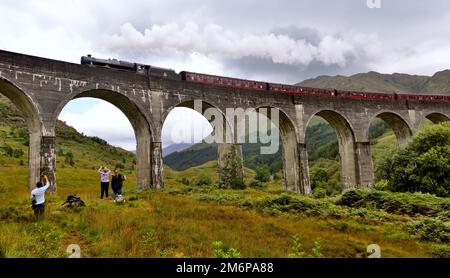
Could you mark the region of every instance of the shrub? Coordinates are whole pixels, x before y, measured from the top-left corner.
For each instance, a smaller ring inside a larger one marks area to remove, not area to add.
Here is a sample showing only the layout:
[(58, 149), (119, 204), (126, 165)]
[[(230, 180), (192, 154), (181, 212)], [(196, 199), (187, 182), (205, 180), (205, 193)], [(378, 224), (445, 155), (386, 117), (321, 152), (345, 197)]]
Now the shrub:
[(255, 180), (262, 182), (262, 183), (270, 181), (270, 170), (268, 166), (267, 165), (263, 165), (256, 168), (255, 172), (256, 172)]
[(450, 225), (438, 219), (432, 218), (428, 218), (422, 221), (412, 221), (409, 226), (409, 231), (414, 234), (418, 236), (420, 240), (437, 242), (438, 243), (450, 243)]
[(429, 194), (413, 193), (397, 193), (385, 191), (371, 190), (356, 189), (347, 191), (336, 201), (336, 204), (356, 208), (360, 208), (379, 209), (384, 210), (390, 213), (410, 215), (411, 216), (419, 215), (430, 216), (436, 216), (450, 209), (450, 199), (436, 197)]
[(198, 176), (197, 176), (194, 182), (194, 185), (199, 186), (208, 186), (212, 185), (212, 181), (209, 177), (202, 173)]
[(70, 165), (73, 166), (75, 165), (74, 154), (70, 151), (66, 153), (65, 154), (65, 161), (64, 161), (65, 163)]
[(327, 192), (326, 189), (319, 187), (313, 189), (313, 196), (317, 198), (323, 198), (327, 196)]
[(272, 197), (268, 197), (252, 201), (248, 201), (242, 204), (245, 207), (254, 208), (260, 211), (269, 213), (273, 214), (280, 213), (290, 213), (295, 214), (302, 213), (309, 216), (322, 216), (326, 217), (330, 216), (332, 217), (339, 218), (341, 214), (340, 210), (330, 202), (323, 201), (312, 199), (307, 197), (299, 196), (294, 197), (290, 195), (286, 194), (281, 194), (283, 195)]
[(237, 151), (235, 145), (231, 145), (229, 150), (224, 159), (223, 166), (219, 167), (219, 174), (220, 178), (219, 183), (219, 187), (223, 188), (242, 189), (246, 187), (244, 180), (243, 174), (242, 163), (240, 156), (238, 156)]
[(376, 174), (377, 180), (387, 180), (389, 189), (393, 191), (402, 192), (418, 192), (429, 193), (443, 197), (450, 196), (450, 122), (438, 125), (433, 125), (422, 130), (403, 148), (395, 150), (394, 153), (386, 156), (380, 160), (376, 168)]
[(450, 247), (448, 246), (432, 246), (430, 250), (432, 257), (437, 258), (450, 258)]
[(188, 178), (184, 177), (180, 178), (182, 179), (177, 179), (178, 182), (185, 185), (189, 185), (190, 184), (190, 180)]
[(125, 169), (125, 168), (124, 164), (120, 163), (117, 163), (115, 166), (116, 169), (123, 169), (121, 170)]
[(331, 179), (330, 175), (327, 170), (327, 169), (320, 167), (312, 167), (311, 170), (311, 186), (313, 190), (313, 191), (317, 188), (324, 189), (319, 191), (326, 194), (325, 195), (331, 196), (340, 193), (341, 189), (339, 183), (334, 180)]
[(223, 243), (220, 241), (216, 241), (214, 242), (213, 243), (213, 257), (216, 258), (240, 258), (241, 256), (240, 251), (239, 253), (236, 249), (229, 247), (224, 247)]
[(298, 235), (294, 235), (292, 238), (293, 244), (293, 253), (288, 254), (289, 259), (290, 258), (322, 258), (323, 256), (321, 249), (322, 243), (320, 238), (315, 239), (313, 248), (311, 250), (310, 254), (308, 254), (303, 250), (303, 246)]
[(262, 188), (263, 186), (262, 182), (258, 180), (254, 179), (256, 180), (252, 180), (249, 184), (249, 187), (254, 188)]

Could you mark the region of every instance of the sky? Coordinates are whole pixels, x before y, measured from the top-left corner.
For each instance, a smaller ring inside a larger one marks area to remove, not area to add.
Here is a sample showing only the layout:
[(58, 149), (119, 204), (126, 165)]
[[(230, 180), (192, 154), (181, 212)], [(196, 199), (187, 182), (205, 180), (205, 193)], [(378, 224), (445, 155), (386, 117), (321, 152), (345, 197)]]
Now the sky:
[[(78, 63), (81, 56), (89, 53), (95, 57), (120, 59), (170, 68), (274, 82), (294, 83), (321, 75), (347, 75), (370, 71), (431, 75), (438, 71), (449, 68), (450, 54), (450, 2), (446, 0), (410, 0), (406, 1), (392, 0), (232, 0), (225, 1), (213, 0), (131, 0), (125, 1), (103, 0), (96, 1), (82, 0), (38, 0), (20, 1), (3, 0), (0, 4), (0, 49)], [(60, 118), (84, 133), (101, 137), (111, 143), (131, 150), (135, 147), (134, 135), (127, 119), (113, 106), (95, 99), (80, 99), (69, 103), (61, 113)], [(163, 142), (166, 146), (187, 136), (184, 131), (174, 137), (178, 121), (185, 119), (207, 131), (208, 123), (199, 115), (179, 108), (172, 112), (163, 130)], [(98, 113), (117, 121), (116, 130), (105, 129), (101, 130), (92, 124), (92, 116)], [(192, 126), (184, 125), (186, 129), (192, 130)]]

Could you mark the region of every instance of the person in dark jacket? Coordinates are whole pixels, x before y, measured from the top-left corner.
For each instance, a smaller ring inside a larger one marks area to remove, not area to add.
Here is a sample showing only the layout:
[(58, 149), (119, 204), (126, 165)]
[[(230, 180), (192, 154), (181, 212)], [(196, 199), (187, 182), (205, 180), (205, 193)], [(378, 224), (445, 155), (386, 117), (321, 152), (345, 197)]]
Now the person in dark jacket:
[(114, 193), (114, 197), (117, 198), (117, 196), (122, 195), (122, 191), (123, 181), (127, 180), (126, 179), (126, 177), (120, 173), (119, 174), (118, 170), (114, 170), (114, 173), (112, 177), (111, 184), (112, 189)]

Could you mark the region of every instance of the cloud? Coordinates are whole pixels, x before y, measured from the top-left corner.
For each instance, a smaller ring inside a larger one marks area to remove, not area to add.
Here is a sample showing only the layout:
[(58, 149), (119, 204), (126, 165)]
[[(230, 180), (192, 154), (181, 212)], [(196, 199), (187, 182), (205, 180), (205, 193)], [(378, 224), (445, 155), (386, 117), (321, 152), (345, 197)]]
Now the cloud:
[(325, 65), (337, 65), (341, 67), (345, 67), (349, 59), (356, 56), (359, 51), (364, 51), (365, 45), (352, 37), (341, 37), (329, 34), (322, 37), (316, 45), (313, 41), (308, 41), (302, 38), (297, 39), (285, 34), (268, 33), (264, 34), (256, 34), (236, 32), (215, 24), (211, 24), (201, 27), (195, 23), (191, 22), (182, 26), (175, 23), (159, 25), (154, 25), (141, 32), (136, 29), (131, 22), (121, 26), (119, 33), (107, 37), (106, 44), (109, 51), (116, 52), (125, 51), (147, 53), (181, 53), (187, 55), (199, 53), (208, 57), (235, 59), (253, 57), (270, 60), (276, 64), (282, 64), (307, 66), (313, 62), (319, 62)]
[(172, 110), (167, 117), (164, 123), (162, 131), (162, 135), (163, 147), (179, 143), (195, 143), (199, 142), (213, 131), (212, 127), (203, 115), (189, 108), (177, 107)]
[[(96, 104), (92, 105), (92, 100), (83, 98), (70, 101), (60, 114), (59, 119), (66, 122), (69, 125), (88, 136), (96, 136), (102, 138), (112, 145), (123, 147), (124, 149), (131, 150), (136, 150), (136, 143), (134, 131), (126, 116), (117, 108), (113, 105), (101, 100), (96, 100)], [(89, 101), (89, 108), (82, 112), (78, 113), (71, 112), (73, 106), (79, 106), (87, 103)]]

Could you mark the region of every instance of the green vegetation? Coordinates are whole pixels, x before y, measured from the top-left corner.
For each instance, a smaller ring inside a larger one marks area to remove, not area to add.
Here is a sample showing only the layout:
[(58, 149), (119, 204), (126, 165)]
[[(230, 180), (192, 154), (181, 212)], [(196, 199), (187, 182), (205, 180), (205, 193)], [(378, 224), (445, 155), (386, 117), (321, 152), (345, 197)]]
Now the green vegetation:
[(400, 192), (420, 192), (436, 194), (437, 196), (450, 197), (450, 123), (437, 125), (432, 125), (423, 129), (403, 148), (399, 148), (379, 161), (376, 168), (376, 176), (378, 180), (387, 180), (387, 189)]
[(241, 256), (239, 252), (235, 249), (230, 247), (228, 248), (224, 247), (222, 242), (218, 241), (216, 241), (213, 243), (214, 253), (214, 258), (240, 258)]
[(246, 186), (244, 179), (242, 168), (242, 160), (238, 154), (235, 145), (231, 145), (228, 152), (223, 159), (223, 164), (218, 170), (220, 174), (219, 187), (221, 188), (244, 189)]
[(314, 241), (314, 245), (309, 255), (303, 250), (303, 246), (300, 239), (298, 235), (294, 235), (292, 239), (293, 241), (293, 252), (288, 255), (289, 258), (321, 258), (324, 256), (321, 252), (321, 239), (319, 238)]
[(255, 176), (255, 180), (260, 181), (258, 182), (264, 183), (270, 181), (270, 170), (268, 166), (266, 165), (261, 166), (257, 167), (255, 171), (256, 175)]
[[(337, 202), (337, 204), (355, 208), (362, 208), (383, 210), (389, 213), (400, 214), (412, 216), (416, 216), (418, 215), (435, 217), (449, 212), (450, 208), (450, 198), (440, 198), (429, 194), (413, 193), (395, 193), (386, 191), (370, 190), (360, 190), (350, 190), (344, 193)], [(448, 214), (446, 218), (450, 216)], [(450, 220), (449, 218), (445, 220)]]

